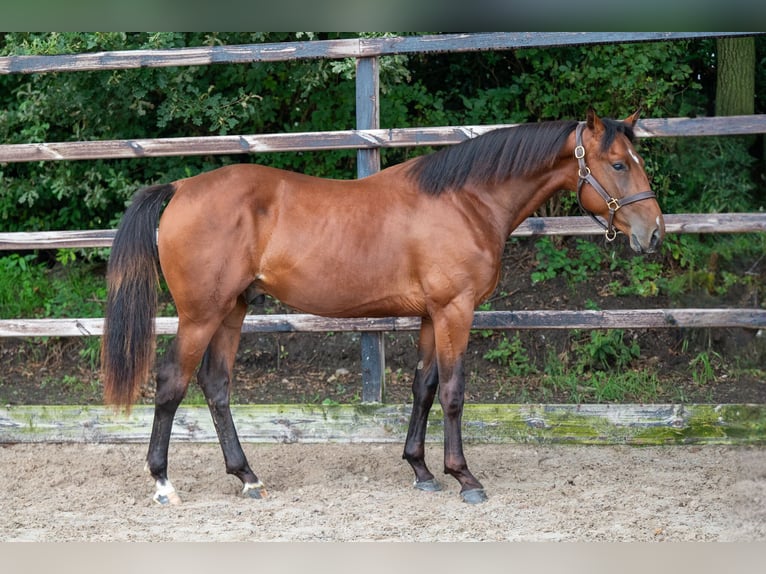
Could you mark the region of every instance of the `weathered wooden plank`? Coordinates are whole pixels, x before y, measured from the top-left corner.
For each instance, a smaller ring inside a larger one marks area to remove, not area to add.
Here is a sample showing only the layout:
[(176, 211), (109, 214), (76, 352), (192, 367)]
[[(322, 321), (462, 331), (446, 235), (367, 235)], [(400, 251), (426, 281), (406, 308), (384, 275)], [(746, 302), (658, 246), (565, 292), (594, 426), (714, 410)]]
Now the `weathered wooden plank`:
[(56, 161), (61, 160), (118, 159), (173, 156), (215, 155), (313, 150), (356, 149), (369, 149), (381, 147), (393, 147), (447, 143), (456, 143), (477, 135), (466, 128), (465, 132), (457, 128), (430, 128), (421, 133), (412, 129), (390, 130), (347, 130), (319, 132), (168, 138), (148, 138), (144, 139), (14, 144), (0, 146), (0, 162)]
[[(612, 405), (466, 404), (463, 418), (463, 436), (467, 443), (623, 444), (634, 445), (715, 444), (741, 445), (766, 444), (766, 405)], [(300, 443), (403, 442), (411, 408), (407, 405), (360, 405), (234, 405), (232, 409), (241, 441), (257, 443)], [(73, 443), (120, 443), (149, 441), (154, 407), (139, 404), (127, 415), (102, 406), (0, 406), (0, 443), (68, 442)], [(207, 408), (203, 406), (181, 406), (175, 418), (171, 440), (195, 442), (217, 442), (216, 434)], [(429, 442), (441, 442), (443, 433), (442, 416), (439, 406), (434, 406), (426, 437)]]
[[(362, 130), (380, 128), (379, 73), (379, 63), (376, 57), (357, 58), (356, 65), (356, 128)], [(362, 401), (383, 403), (385, 378), (385, 349), (383, 333), (375, 331), (362, 331), (360, 339), (362, 382)], [(376, 147), (371, 149), (361, 149), (357, 151), (357, 177), (362, 178), (378, 173), (381, 167), (380, 149)]]
[(362, 55), (384, 55), (414, 53), (485, 51), (514, 49), (613, 43), (628, 43), (654, 41), (665, 41), (737, 35), (757, 35), (761, 33), (756, 33), (678, 32), (512, 32), (508, 33), (452, 34), (366, 39), (361, 42)]
[[(92, 230), (88, 231), (4, 232), (0, 232), (0, 250), (48, 249), (69, 248), (110, 247), (116, 230)], [(766, 213), (721, 213), (717, 214), (665, 214), (666, 232), (671, 234), (708, 233), (746, 233), (766, 231)], [(513, 231), (512, 237), (548, 236), (586, 236), (603, 234), (603, 230), (590, 217), (576, 216), (567, 217), (529, 218)]]
[(143, 139), (11, 144), (0, 146), (0, 162), (15, 162), (133, 158), (175, 156), (216, 155), (314, 150), (367, 149), (456, 144), (500, 127), (510, 127), (502, 125), (350, 130), (313, 132), (170, 138), (147, 138)]
[[(242, 154), (314, 150), (365, 149), (453, 145), (499, 128), (513, 127), (518, 124), (500, 124), (469, 126), (445, 126), (414, 128), (341, 130), (336, 131), (169, 138), (145, 138), (141, 139), (34, 143), (0, 145), (0, 162), (12, 163), (17, 162), (138, 158), (151, 157)], [(766, 133), (766, 115), (690, 118), (655, 118), (640, 120), (636, 130), (638, 137), (668, 137), (759, 134)]]
[[(678, 214), (664, 214), (666, 233), (672, 234), (711, 233), (741, 233), (762, 232), (766, 231), (766, 213), (755, 212), (749, 213)], [(550, 235), (582, 236), (603, 235), (603, 228), (599, 227), (590, 217), (576, 216), (541, 218), (532, 216), (526, 220), (512, 233), (512, 237), (524, 237)]]
[(116, 230), (90, 230), (88, 231), (55, 231), (33, 232), (6, 232), (0, 233), (0, 250), (54, 249), (67, 248), (110, 247), (115, 236)]
[[(670, 328), (734, 328), (763, 329), (766, 325), (766, 310), (757, 308), (711, 309), (684, 308), (675, 309), (583, 310), (579, 311), (567, 310), (488, 311), (475, 313), (473, 329), (647, 329)], [(295, 314), (247, 315), (242, 330), (246, 333), (290, 332), (390, 332), (419, 330), (421, 320), (416, 317), (360, 318), (345, 319), (320, 317), (313, 315)], [(79, 336), (100, 336), (103, 331), (103, 318), (81, 318), (77, 319), (12, 319), (0, 320), (0, 337)], [(177, 317), (161, 317), (156, 319), (156, 333), (162, 335), (175, 334), (177, 327)]]
[(724, 213), (702, 214), (666, 214), (664, 217), (667, 233), (680, 234), (703, 233), (707, 234), (726, 233), (739, 233), (762, 232), (766, 231), (766, 213), (758, 212), (751, 213)]
[(666, 137), (707, 136), (720, 136), (754, 134), (766, 133), (766, 115), (748, 115), (740, 116), (699, 117), (691, 118), (649, 118), (638, 121), (635, 132), (638, 138)]
[(686, 308), (682, 309), (656, 309), (557, 311), (498, 311), (476, 312), (473, 327), (477, 329), (617, 329), (690, 328), (712, 327), (725, 328), (732, 328), (736, 327), (758, 329), (766, 326), (766, 310), (757, 308), (749, 309), (711, 309)]
[(113, 51), (60, 55), (20, 55), (0, 57), (0, 74), (25, 74), (49, 72), (65, 72), (126, 69), (177, 66), (193, 66), (230, 63), (272, 62), (305, 59), (337, 59), (413, 53), (457, 52), (499, 50), (522, 48), (626, 42), (661, 41), (719, 36), (756, 35), (760, 32), (565, 32), (529, 33), (511, 32), (505, 33), (450, 34), (386, 38), (356, 38), (336, 40), (306, 41), (241, 45), (193, 47), (170, 49)]

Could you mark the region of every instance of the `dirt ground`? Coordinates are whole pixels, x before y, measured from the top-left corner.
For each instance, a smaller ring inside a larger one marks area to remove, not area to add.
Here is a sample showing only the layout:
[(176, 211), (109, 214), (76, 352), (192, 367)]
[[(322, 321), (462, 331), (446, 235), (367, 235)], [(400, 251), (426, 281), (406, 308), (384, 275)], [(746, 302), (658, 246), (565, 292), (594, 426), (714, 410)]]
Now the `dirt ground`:
[[(269, 489), (269, 497), (260, 501), (239, 497), (239, 480), (225, 474), (219, 446), (212, 444), (171, 443), (170, 476), (184, 502), (178, 507), (161, 507), (152, 502), (153, 483), (143, 471), (144, 445), (44, 444), (0, 445), (0, 541), (601, 541), (766, 541), (766, 453), (763, 448), (706, 446), (660, 448), (515, 445), (466, 445), (469, 464), (488, 490), (489, 502), (472, 507), (460, 501), (456, 482), (446, 476), (440, 493), (422, 493), (411, 487), (412, 473), (400, 457), (401, 445), (361, 444), (249, 444), (244, 447), (254, 468)], [(440, 467), (440, 445), (430, 444), (427, 456), (434, 470)]]

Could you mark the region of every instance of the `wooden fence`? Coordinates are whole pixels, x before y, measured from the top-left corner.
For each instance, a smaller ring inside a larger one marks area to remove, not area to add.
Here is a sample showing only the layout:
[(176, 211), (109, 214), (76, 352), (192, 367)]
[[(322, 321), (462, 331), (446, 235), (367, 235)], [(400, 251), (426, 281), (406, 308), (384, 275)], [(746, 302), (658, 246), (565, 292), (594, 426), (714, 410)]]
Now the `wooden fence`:
[[(655, 41), (718, 36), (753, 35), (741, 33), (660, 33), (516, 33), (458, 34), (396, 38), (359, 39), (158, 50), (111, 52), (50, 56), (12, 56), (0, 58), (0, 74), (20, 74), (195, 65), (250, 63), (315, 58), (355, 58), (357, 62), (357, 124), (354, 130), (302, 133), (241, 135), (228, 136), (0, 145), (0, 162), (56, 161), (220, 154), (242, 154), (304, 150), (357, 149), (359, 178), (380, 170), (380, 148), (455, 144), (501, 126), (476, 126), (381, 129), (379, 123), (378, 57), (395, 54), (494, 50), (565, 45)], [(558, 329), (704, 327), (740, 327), (760, 329), (766, 326), (766, 309), (666, 309), (618, 311), (518, 311), (477, 313), (474, 326), (483, 329)], [(418, 329), (418, 318), (350, 319), (327, 319), (303, 314), (248, 316), (242, 329), (249, 332), (320, 331), (361, 331), (363, 402), (382, 402), (385, 359), (382, 332)], [(766, 133), (766, 115), (732, 117), (640, 119), (636, 133), (639, 138)], [(738, 233), (766, 231), (766, 213), (735, 213), (731, 214), (667, 214), (666, 223), (667, 233)], [(115, 230), (0, 233), (0, 250), (109, 247)], [(100, 336), (103, 319), (74, 319), (16, 319), (0, 321), (0, 337), (54, 336)], [(592, 235), (602, 231), (587, 217), (530, 218), (512, 235), (516, 236), (565, 235)], [(157, 318), (158, 334), (171, 334), (175, 331), (176, 318)]]

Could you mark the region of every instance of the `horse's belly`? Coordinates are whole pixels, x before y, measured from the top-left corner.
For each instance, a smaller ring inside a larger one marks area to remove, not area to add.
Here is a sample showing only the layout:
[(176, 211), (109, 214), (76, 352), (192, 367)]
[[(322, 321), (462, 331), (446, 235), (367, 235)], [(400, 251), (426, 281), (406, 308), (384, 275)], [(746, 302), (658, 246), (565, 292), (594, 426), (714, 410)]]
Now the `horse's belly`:
[(398, 285), (390, 276), (387, 280), (361, 277), (351, 278), (316, 277), (312, 280), (302, 280), (295, 276), (280, 280), (276, 277), (269, 278), (264, 273), (257, 283), (260, 290), (274, 297), (286, 305), (302, 312), (331, 317), (398, 316), (415, 316), (422, 315), (424, 311), (423, 297), (414, 285)]

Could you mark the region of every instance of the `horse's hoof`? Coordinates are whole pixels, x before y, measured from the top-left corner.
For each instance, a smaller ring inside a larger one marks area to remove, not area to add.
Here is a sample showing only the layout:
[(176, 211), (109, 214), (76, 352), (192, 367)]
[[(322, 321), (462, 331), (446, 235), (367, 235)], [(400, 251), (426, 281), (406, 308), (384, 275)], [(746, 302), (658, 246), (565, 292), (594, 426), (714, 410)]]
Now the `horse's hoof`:
[(152, 499), (158, 504), (162, 506), (171, 505), (175, 506), (181, 504), (181, 500), (178, 494), (174, 491), (170, 492), (164, 493), (156, 492)]
[(465, 503), (472, 504), (479, 504), (487, 501), (488, 499), (483, 488), (479, 488), (477, 489), (473, 489), (460, 492), (462, 498)]
[(442, 486), (435, 478), (431, 478), (433, 479), (422, 481), (415, 481), (414, 485), (416, 489), (427, 492), (433, 492), (442, 491)]
[(164, 506), (169, 505), (177, 505), (181, 504), (181, 499), (170, 482), (170, 480), (157, 480), (156, 485), (156, 491), (152, 499), (157, 503)]
[(261, 499), (267, 497), (268, 493), (263, 483), (260, 482), (256, 483), (245, 483), (242, 492), (243, 496), (255, 499)]

